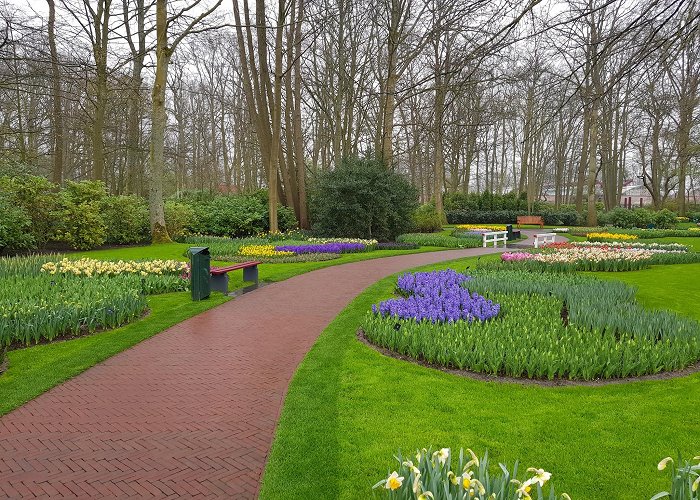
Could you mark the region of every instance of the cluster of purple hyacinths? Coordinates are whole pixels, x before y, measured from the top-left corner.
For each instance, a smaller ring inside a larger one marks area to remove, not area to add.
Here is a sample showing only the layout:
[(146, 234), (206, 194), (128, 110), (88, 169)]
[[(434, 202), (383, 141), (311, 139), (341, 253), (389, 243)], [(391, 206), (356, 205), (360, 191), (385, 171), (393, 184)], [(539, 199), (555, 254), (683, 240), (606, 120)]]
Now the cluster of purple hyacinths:
[(500, 305), (476, 293), (471, 293), (463, 284), (472, 278), (453, 270), (449, 269), (444, 271), (409, 273), (404, 274), (399, 277), (397, 287), (400, 293), (407, 296), (399, 298), (388, 299), (372, 307), (373, 313), (388, 317), (394, 317), (400, 319), (412, 319), (418, 322), (429, 319), (432, 323), (441, 322), (454, 322), (463, 320), (471, 322), (475, 320), (485, 321), (499, 315)]
[(321, 253), (340, 253), (361, 252), (366, 250), (366, 246), (364, 244), (356, 243), (340, 243), (330, 242), (332, 243), (300, 245), (290, 245), (276, 246), (274, 250), (279, 251), (293, 252), (296, 254)]

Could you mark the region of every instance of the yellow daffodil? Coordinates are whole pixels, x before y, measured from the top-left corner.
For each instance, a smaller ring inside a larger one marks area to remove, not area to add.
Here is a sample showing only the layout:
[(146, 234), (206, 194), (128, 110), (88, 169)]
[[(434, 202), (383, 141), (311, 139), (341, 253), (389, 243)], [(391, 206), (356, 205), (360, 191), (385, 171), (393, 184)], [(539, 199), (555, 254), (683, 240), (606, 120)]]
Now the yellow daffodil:
[(665, 469), (668, 464), (673, 462), (673, 459), (670, 457), (666, 457), (658, 463), (657, 467), (659, 471), (661, 471)]
[(471, 487), (472, 483), (472, 472), (465, 472), (461, 477), (461, 483), (464, 489), (467, 490)]
[(693, 492), (697, 492), (699, 487), (700, 487), (700, 476), (698, 476), (698, 478), (693, 482), (692, 486), (692, 490)]
[(397, 472), (393, 471), (388, 477), (385, 484), (385, 488), (393, 491), (399, 489), (402, 485), (404, 478), (403, 476), (399, 476)]
[(420, 496), (419, 495), (417, 500), (426, 500), (431, 499), (429, 500), (434, 500), (434, 498), (433, 494), (429, 491), (425, 491)]
[(459, 478), (455, 475), (453, 471), (449, 471), (447, 475), (448, 480), (454, 485), (455, 485), (459, 484)]

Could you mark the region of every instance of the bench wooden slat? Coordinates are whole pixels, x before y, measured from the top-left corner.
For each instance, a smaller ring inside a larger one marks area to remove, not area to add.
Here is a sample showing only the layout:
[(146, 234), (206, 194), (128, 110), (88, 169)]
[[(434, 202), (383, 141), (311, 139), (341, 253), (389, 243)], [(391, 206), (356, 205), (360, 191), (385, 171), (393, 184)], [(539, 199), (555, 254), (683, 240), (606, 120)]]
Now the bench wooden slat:
[(535, 224), (540, 225), (541, 229), (544, 225), (544, 219), (540, 216), (517, 216), (517, 224), (519, 228), (523, 224)]
[(213, 275), (218, 275), (225, 274), (231, 271), (234, 271), (239, 269), (243, 269), (256, 266), (262, 263), (261, 262), (255, 261), (248, 261), (250, 262), (245, 262), (223, 267), (219, 267), (211, 268), (209, 272)]

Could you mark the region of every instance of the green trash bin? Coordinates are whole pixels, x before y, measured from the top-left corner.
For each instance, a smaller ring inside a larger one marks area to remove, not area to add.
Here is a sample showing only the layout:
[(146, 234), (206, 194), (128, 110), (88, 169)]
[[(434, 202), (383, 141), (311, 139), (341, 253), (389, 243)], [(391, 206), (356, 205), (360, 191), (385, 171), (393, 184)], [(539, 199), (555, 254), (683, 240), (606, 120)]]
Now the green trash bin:
[(210, 296), (210, 263), (211, 257), (208, 247), (192, 247), (187, 250), (190, 257), (190, 284), (192, 300), (197, 301), (205, 299)]

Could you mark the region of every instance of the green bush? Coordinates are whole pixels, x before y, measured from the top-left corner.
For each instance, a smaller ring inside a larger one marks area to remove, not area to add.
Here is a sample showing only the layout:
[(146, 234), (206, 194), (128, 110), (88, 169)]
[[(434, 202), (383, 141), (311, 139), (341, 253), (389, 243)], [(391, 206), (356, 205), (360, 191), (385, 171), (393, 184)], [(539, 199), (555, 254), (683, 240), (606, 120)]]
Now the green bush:
[(627, 209), (618, 207), (608, 212), (603, 212), (599, 214), (599, 223), (602, 225), (608, 225), (621, 228), (645, 228), (654, 223), (654, 214), (645, 208)]
[(413, 219), (419, 232), (424, 233), (430, 233), (438, 231), (442, 229), (442, 216), (437, 211), (434, 205), (429, 203), (421, 206), (413, 213)]
[(62, 242), (77, 250), (89, 250), (105, 244), (107, 229), (100, 213), (98, 202), (75, 203), (63, 193), (61, 205), (55, 213), (58, 226), (54, 237), (56, 241)]
[[(216, 196), (187, 204), (194, 210), (194, 217), (187, 226), (190, 231), (194, 233), (217, 236), (240, 237), (255, 235), (269, 230), (269, 213), (266, 192), (262, 191), (249, 195), (234, 195)], [(281, 231), (287, 231), (297, 226), (295, 214), (289, 207), (278, 205), (278, 226)]]
[(0, 191), (10, 203), (23, 208), (31, 220), (30, 233), (38, 247), (42, 247), (53, 238), (56, 227), (56, 222), (54, 215), (60, 204), (60, 197), (55, 191), (56, 186), (43, 177), (27, 175), (21, 175), (12, 177), (0, 177)]
[(653, 214), (653, 220), (656, 227), (660, 229), (668, 229), (672, 228), (676, 225), (677, 221), (677, 214), (667, 209), (663, 209)]
[(336, 170), (321, 173), (310, 191), (310, 210), (313, 230), (321, 236), (329, 236), (386, 240), (394, 239), (398, 235), (410, 230), (413, 222), (411, 216), (418, 205), (418, 195), (416, 189), (402, 176), (386, 168), (381, 162), (362, 159), (345, 160)]
[(3, 196), (0, 196), (0, 229), (0, 253), (13, 253), (35, 249), (35, 239), (31, 232), (31, 219), (24, 208), (13, 204)]
[(186, 236), (189, 228), (195, 219), (195, 211), (191, 206), (175, 201), (169, 200), (165, 202), (164, 209), (166, 226), (169, 236), (173, 239), (177, 240)]
[(99, 203), (101, 214), (106, 226), (106, 244), (133, 244), (147, 242), (150, 236), (149, 213), (146, 201), (142, 198), (132, 195), (127, 196), (106, 196)]
[(689, 220), (696, 223), (700, 223), (700, 212), (690, 212), (688, 215)]

